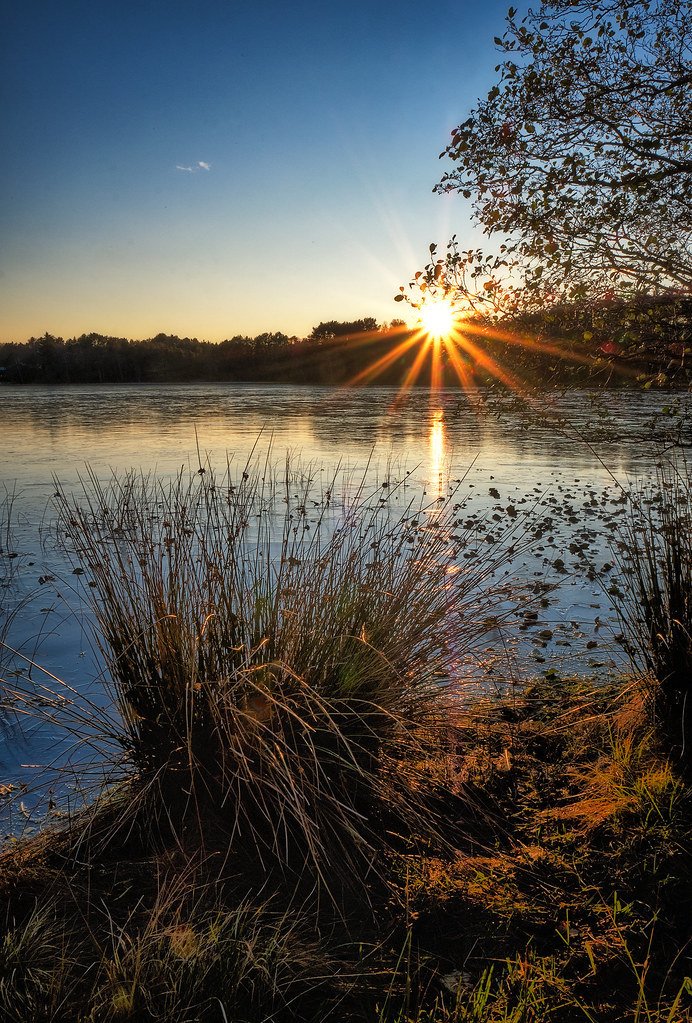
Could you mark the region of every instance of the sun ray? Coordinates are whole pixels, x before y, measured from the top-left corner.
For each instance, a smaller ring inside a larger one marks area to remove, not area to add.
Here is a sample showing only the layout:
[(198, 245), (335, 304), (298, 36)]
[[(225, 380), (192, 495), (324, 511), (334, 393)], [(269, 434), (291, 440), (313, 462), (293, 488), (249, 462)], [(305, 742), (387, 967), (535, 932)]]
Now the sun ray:
[(525, 393), (525, 385), (521, 378), (506, 369), (498, 359), (494, 358), (473, 342), (462, 331), (456, 331), (454, 341), (471, 356), (475, 364), (484, 369), (515, 393), (520, 395)]
[[(585, 366), (594, 366), (594, 356), (589, 353), (583, 353), (569, 349), (557, 342), (537, 338), (524, 332), (515, 332), (500, 328), (498, 325), (477, 323), (469, 320), (464, 322), (464, 330), (477, 336), (485, 338), (495, 339), (509, 346), (518, 346), (530, 351), (545, 355), (552, 355), (558, 359)], [(635, 377), (638, 373), (634, 368), (618, 366), (618, 373), (625, 376)]]
[(430, 380), (431, 388), (431, 392), (435, 393), (441, 389), (443, 373), (442, 356), (442, 338), (434, 335), (431, 339), (432, 356), (431, 363), (431, 375)]
[(505, 330), (496, 325), (480, 324), (469, 321), (464, 324), (464, 329), (477, 336), (486, 338), (491, 337), (509, 345), (515, 345), (544, 354), (550, 354), (554, 356), (588, 364), (593, 361), (591, 357), (577, 353), (568, 353), (563, 346), (546, 341), (540, 341), (530, 335), (523, 333), (518, 333)]
[(424, 335), (422, 331), (418, 331), (397, 344), (394, 348), (358, 373), (348, 382), (348, 386), (354, 386), (371, 381), (400, 358), (403, 354), (416, 345), (423, 339)]
[(408, 391), (415, 383), (421, 371), (423, 365), (428, 355), (432, 343), (430, 338), (423, 335), (423, 339), (414, 361), (404, 379), (400, 388), (400, 393)]
[(462, 358), (459, 352), (455, 339), (452, 337), (446, 347), (449, 360), (460, 384), (464, 390), (468, 392), (473, 387), (473, 377), (468, 365)]
[[(394, 403), (419, 382), (424, 372), (432, 396), (455, 378), (462, 390), (467, 394), (490, 376), (513, 392), (529, 401), (530, 383), (515, 369), (510, 369), (497, 354), (498, 347), (505, 350), (511, 359), (512, 347), (519, 347), (536, 354), (586, 365), (594, 364), (593, 355), (571, 350), (555, 341), (538, 339), (525, 332), (512, 331), (498, 325), (473, 319), (471, 313), (447, 297), (433, 298), (426, 296), (418, 307), (419, 325), (412, 330), (403, 325), (379, 332), (376, 336), (378, 341), (392, 340), (392, 348), (358, 372), (345, 386), (356, 386), (369, 383), (392, 368), (400, 360), (405, 360), (398, 395)], [(353, 339), (358, 344), (371, 343), (373, 335)]]

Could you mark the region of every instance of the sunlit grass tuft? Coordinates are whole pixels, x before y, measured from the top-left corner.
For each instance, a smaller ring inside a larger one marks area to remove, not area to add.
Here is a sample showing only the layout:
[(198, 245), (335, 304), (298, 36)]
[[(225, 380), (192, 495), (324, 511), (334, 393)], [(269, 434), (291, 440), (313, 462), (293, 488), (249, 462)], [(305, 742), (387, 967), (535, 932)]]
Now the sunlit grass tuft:
[(466, 542), (453, 498), (427, 506), (407, 504), (404, 487), (387, 478), (372, 490), (344, 478), (318, 485), (310, 472), (288, 465), (282, 474), (266, 465), (217, 478), (210, 466), (167, 482), (132, 474), (103, 485), (91, 474), (80, 498), (60, 498), (60, 527), (87, 574), (101, 643), (122, 725), (115, 736), (137, 773), (139, 800), (154, 827), (187, 842), (190, 836), (248, 854), (262, 871), (278, 868), (328, 889), (364, 884), (390, 834), (431, 837), (437, 831), (420, 762), (433, 760), (449, 709), (467, 678), (468, 657), (482, 634), (489, 591), (480, 589), (505, 555), (501, 542), (461, 570), (456, 558)]

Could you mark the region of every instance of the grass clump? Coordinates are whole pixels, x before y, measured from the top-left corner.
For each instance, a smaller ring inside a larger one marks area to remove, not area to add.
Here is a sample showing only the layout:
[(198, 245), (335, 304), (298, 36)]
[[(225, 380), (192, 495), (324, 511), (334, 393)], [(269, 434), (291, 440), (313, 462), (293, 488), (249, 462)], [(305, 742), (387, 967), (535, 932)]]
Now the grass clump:
[(121, 727), (112, 734), (135, 771), (137, 798), (160, 832), (245, 854), (265, 873), (274, 869), (300, 876), (307, 870), (311, 883), (331, 892), (339, 878), (361, 886), (389, 832), (429, 836), (436, 830), (418, 764), (432, 755), (444, 719), (465, 678), (461, 665), (478, 637), (479, 586), (501, 554), (459, 572), (455, 558), (464, 540), (454, 508), (395, 506), (400, 496), (386, 479), (373, 495), (360, 486), (335, 505), (334, 483), (317, 493), (314, 478), (288, 468), (281, 479), (268, 467), (218, 479), (209, 467), (191, 476), (182, 473), (170, 483), (133, 474), (104, 486), (91, 475), (81, 501), (61, 499), (61, 528), (92, 582), (93, 606)]
[(631, 501), (628, 519), (621, 528), (619, 542), (619, 559), (623, 573), (628, 582), (626, 591), (614, 595), (628, 646), (637, 667), (644, 670), (655, 681), (652, 690), (656, 717), (666, 732), (676, 755), (689, 766), (692, 761), (692, 494), (690, 468), (685, 460), (672, 463), (663, 462), (658, 466), (656, 484), (640, 490)]

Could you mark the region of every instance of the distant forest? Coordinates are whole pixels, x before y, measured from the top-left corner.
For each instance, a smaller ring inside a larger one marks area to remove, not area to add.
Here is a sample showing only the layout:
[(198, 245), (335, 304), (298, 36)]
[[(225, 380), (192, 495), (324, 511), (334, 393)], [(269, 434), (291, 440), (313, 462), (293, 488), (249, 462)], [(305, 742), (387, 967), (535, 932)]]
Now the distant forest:
[[(371, 316), (353, 322), (333, 321), (319, 323), (307, 338), (290, 337), (282, 333), (264, 333), (255, 337), (235, 336), (218, 343), (162, 333), (142, 341), (91, 333), (68, 339), (46, 333), (42, 337), (0, 345), (0, 381), (9, 384), (63, 384), (231, 381), (342, 384), (358, 378), (360, 383), (400, 384), (413, 364), (420, 346), (404, 344), (414, 333), (401, 319), (382, 326)], [(617, 385), (631, 383), (647, 386), (690, 386), (692, 350), (692, 298), (662, 299), (643, 296), (634, 302), (610, 301), (594, 305), (563, 306), (494, 323), (471, 320), (473, 342), (487, 355), (531, 384)], [(468, 371), (478, 384), (492, 381), (492, 373), (469, 356)], [(443, 384), (454, 386), (457, 377), (443, 348)], [(430, 359), (426, 360), (416, 382), (430, 383)], [(391, 357), (399, 345), (403, 350), (396, 358)], [(524, 344), (509, 340), (511, 336), (524, 339)], [(366, 372), (380, 364), (378, 373)]]

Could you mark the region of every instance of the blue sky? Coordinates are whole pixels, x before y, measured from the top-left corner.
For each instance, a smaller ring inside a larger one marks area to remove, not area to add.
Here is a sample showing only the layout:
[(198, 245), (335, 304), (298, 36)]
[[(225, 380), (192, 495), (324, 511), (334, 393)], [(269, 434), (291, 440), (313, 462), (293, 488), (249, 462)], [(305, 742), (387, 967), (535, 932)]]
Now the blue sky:
[(425, 260), (429, 241), (444, 242), (452, 232), (471, 244), (479, 239), (462, 198), (433, 196), (431, 189), (445, 167), (438, 157), (451, 131), (495, 79), (493, 36), (502, 33), (505, 1), (416, 3), (310, 2), (249, 4), (226, 0), (131, 2), (4, 0), (0, 25), (1, 148), (0, 175), (0, 340), (21, 340), (47, 331), (69, 337), (89, 330), (142, 338), (162, 331), (219, 341), (234, 334), (279, 330), (302, 336), (321, 320), (375, 316), (382, 322), (402, 313), (392, 297)]

